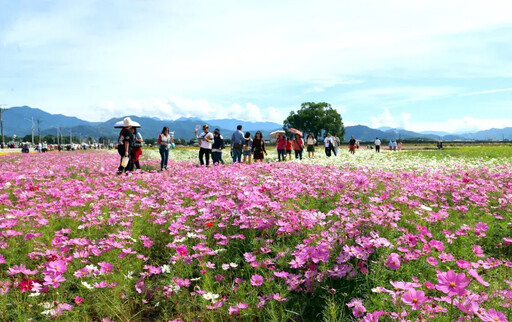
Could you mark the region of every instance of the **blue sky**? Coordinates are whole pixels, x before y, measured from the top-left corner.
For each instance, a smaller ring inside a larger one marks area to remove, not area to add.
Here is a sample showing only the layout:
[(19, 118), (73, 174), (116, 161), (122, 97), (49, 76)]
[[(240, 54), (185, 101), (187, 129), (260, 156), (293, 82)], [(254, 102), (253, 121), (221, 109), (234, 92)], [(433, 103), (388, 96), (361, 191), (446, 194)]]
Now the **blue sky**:
[(105, 120), (111, 117), (132, 114), (174, 119), (181, 117), (222, 118), (280, 122), (304, 101), (327, 101), (339, 110), (346, 124), (400, 127), (415, 131), (430, 130), (461, 132), (512, 125), (512, 1), (409, 1), (404, 0), (312, 1), (222, 1), (115, 0), (111, 1), (50, 1), (0, 0), (0, 103), (8, 106), (29, 105), (50, 112), (76, 116), (91, 121)]

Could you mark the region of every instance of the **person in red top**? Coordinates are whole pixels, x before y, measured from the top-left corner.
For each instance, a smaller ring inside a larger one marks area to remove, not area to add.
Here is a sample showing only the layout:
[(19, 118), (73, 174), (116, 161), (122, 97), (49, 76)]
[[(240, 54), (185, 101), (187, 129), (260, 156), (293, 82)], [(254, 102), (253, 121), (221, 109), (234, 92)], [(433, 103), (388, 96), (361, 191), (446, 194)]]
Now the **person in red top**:
[(293, 148), (295, 152), (295, 159), (299, 159), (302, 160), (302, 153), (304, 149), (304, 142), (302, 138), (299, 134), (295, 134), (295, 138), (293, 141)]
[(292, 142), (287, 136), (286, 138), (286, 154), (288, 154), (288, 159), (291, 160), (292, 143)]
[(278, 137), (276, 141), (276, 144), (278, 156), (278, 161), (281, 161), (281, 156), (283, 161), (286, 161), (286, 140), (283, 133), (279, 133)]

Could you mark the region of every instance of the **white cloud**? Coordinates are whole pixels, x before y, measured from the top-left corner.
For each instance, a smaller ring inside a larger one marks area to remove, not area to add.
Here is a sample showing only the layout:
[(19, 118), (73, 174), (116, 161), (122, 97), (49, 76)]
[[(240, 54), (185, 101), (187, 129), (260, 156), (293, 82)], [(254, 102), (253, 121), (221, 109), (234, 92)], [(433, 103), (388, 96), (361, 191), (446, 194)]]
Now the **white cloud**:
[(405, 129), (409, 127), (409, 121), (412, 116), (408, 113), (404, 113), (393, 115), (388, 107), (384, 107), (383, 112), (379, 115), (371, 116), (370, 121), (371, 119), (370, 127), (375, 128), (384, 127), (401, 128), (405, 128)]
[(502, 88), (500, 89), (493, 89), (489, 90), (477, 91), (473, 92), (465, 93), (460, 94), (460, 96), (472, 96), (479, 95), (492, 94), (506, 92), (511, 92), (512, 90), (512, 88)]
[(228, 118), (239, 119), (249, 121), (270, 121), (278, 123), (282, 122), (285, 116), (282, 112), (274, 107), (268, 107), (262, 108), (254, 104), (249, 102), (243, 105), (235, 103), (231, 105), (224, 105), (211, 102), (205, 99), (191, 99), (174, 96), (165, 99), (153, 98), (137, 100), (133, 99), (120, 103), (109, 101), (100, 102), (94, 106), (94, 110), (98, 112), (93, 115), (83, 114), (83, 118), (96, 121), (104, 120), (108, 118), (130, 115), (157, 117), (161, 119), (174, 120), (183, 117), (196, 117), (204, 120), (211, 119), (221, 119)]
[(406, 128), (408, 130), (419, 132), (420, 131), (441, 131), (451, 133), (465, 133), (479, 131), (494, 128), (499, 128), (512, 127), (512, 119), (496, 118), (476, 118), (469, 116), (465, 116), (457, 119), (452, 118), (439, 122), (409, 122)]

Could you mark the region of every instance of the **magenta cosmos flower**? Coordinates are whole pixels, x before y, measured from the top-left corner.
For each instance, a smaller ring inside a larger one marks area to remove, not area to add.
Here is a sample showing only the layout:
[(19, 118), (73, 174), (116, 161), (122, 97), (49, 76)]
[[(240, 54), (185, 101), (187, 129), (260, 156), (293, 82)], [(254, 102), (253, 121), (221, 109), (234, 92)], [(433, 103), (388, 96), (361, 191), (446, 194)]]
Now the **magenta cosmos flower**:
[(409, 289), (409, 291), (405, 293), (402, 297), (402, 301), (406, 304), (411, 306), (415, 310), (419, 310), (422, 304), (427, 301), (427, 297), (426, 297), (424, 292), (419, 290), (411, 289)]
[(397, 270), (401, 265), (400, 259), (400, 255), (399, 255), (395, 253), (391, 253), (387, 259), (386, 264), (388, 267), (394, 270)]
[(437, 274), (439, 282), (436, 286), (436, 289), (450, 296), (457, 295), (463, 296), (466, 292), (465, 287), (469, 284), (471, 280), (463, 273), (456, 274), (452, 269), (447, 272)]
[(259, 275), (256, 274), (251, 277), (251, 285), (254, 286), (261, 286), (263, 283), (263, 277)]

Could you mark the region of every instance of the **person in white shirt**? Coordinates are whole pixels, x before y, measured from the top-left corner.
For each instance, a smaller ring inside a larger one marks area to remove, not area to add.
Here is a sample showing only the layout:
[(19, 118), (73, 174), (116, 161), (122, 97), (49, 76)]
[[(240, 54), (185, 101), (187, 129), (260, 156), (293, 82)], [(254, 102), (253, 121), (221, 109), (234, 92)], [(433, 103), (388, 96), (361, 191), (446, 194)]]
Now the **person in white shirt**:
[(309, 133), (307, 138), (306, 141), (308, 156), (308, 158), (314, 157), (315, 149), (315, 145), (317, 142), (312, 133)]
[(335, 135), (334, 134), (333, 140), (334, 150), (334, 154), (337, 156), (341, 142), (339, 138)]
[(379, 138), (377, 137), (374, 142), (376, 152), (380, 152), (380, 150), (381, 142)]
[(209, 130), (209, 126), (205, 124), (204, 126), (203, 124), (203, 131), (198, 137), (197, 135), (197, 131), (196, 129), (195, 134), (199, 141), (200, 147), (199, 153), (199, 157), (200, 165), (204, 165), (205, 164), (204, 159), (206, 159), (206, 166), (209, 166), (210, 154), (211, 156), (212, 148), (212, 144), (214, 140), (214, 136), (213, 135)]
[(325, 152), (326, 156), (329, 157), (331, 156), (331, 151), (333, 148), (333, 143), (331, 134), (328, 134), (327, 137), (326, 136), (324, 140)]

